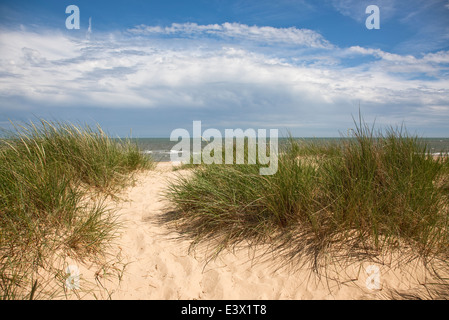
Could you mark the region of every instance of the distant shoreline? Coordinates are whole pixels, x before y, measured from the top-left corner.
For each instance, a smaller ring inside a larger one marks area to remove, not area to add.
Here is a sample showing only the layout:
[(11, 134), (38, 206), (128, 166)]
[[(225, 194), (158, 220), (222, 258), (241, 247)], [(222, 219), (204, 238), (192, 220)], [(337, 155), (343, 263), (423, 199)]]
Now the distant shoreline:
[[(142, 153), (150, 155), (155, 162), (169, 162), (172, 148), (179, 142), (175, 141), (172, 141), (168, 138), (132, 138), (132, 141), (136, 143)], [(449, 152), (449, 138), (417, 138), (427, 143), (429, 147), (429, 150), (433, 156), (439, 157), (441, 152)], [(304, 140), (305, 142), (312, 141), (322, 142), (343, 140), (351, 138), (340, 137), (318, 138), (295, 138), (293, 139)], [(279, 146), (282, 147), (288, 140), (288, 138), (280, 137), (279, 140)], [(203, 141), (202, 147), (207, 146), (207, 143)]]

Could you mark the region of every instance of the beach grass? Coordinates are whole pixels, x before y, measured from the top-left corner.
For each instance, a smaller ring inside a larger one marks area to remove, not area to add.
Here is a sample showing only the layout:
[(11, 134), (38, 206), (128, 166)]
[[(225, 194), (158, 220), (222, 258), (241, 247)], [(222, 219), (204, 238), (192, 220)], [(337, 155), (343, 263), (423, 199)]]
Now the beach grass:
[(118, 226), (114, 213), (105, 206), (105, 199), (130, 183), (130, 174), (140, 169), (150, 169), (153, 165), (151, 159), (142, 155), (136, 145), (127, 140), (119, 141), (109, 138), (99, 126), (95, 129), (85, 126), (39, 120), (37, 124), (14, 125), (14, 130), (4, 131), (4, 137), (0, 142), (0, 299), (22, 299), (51, 297), (55, 292), (44, 292), (46, 286), (38, 276), (40, 269), (50, 268), (55, 252), (68, 252), (73, 257), (84, 259), (101, 254), (115, 234)]
[(432, 259), (447, 260), (449, 252), (448, 155), (435, 157), (429, 153), (429, 148), (420, 139), (407, 133), (405, 128), (389, 128), (383, 131), (367, 125), (360, 116), (359, 121), (354, 121), (355, 129), (338, 141), (318, 142), (298, 140), (291, 137), (278, 156), (279, 166), (276, 174), (269, 176), (259, 176), (259, 165), (204, 165), (193, 168), (192, 175), (179, 178), (170, 184), (166, 194), (178, 213), (176, 227), (194, 239), (193, 246), (206, 241), (215, 245), (215, 253), (242, 243), (269, 244), (276, 255), (284, 255), (290, 262), (309, 261), (316, 270), (330, 260), (371, 258), (377, 259), (387, 252), (403, 251), (400, 257), (405, 260), (414, 257), (421, 258), (427, 261)]

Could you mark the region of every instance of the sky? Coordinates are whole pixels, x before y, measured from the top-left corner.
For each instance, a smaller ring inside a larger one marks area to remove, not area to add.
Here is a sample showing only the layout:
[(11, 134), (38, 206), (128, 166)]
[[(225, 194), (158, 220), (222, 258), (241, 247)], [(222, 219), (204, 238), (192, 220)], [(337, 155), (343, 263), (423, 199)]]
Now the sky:
[[(202, 129), (278, 129), (281, 136), (289, 133), (299, 137), (338, 137), (354, 127), (360, 111), (365, 121), (381, 128), (404, 125), (410, 133), (425, 137), (449, 137), (449, 0), (280, 0), (274, 1), (256, 0), (150, 0), (146, 1), (2, 0), (0, 4), (0, 127), (9, 128), (11, 122), (35, 121), (39, 118), (93, 125), (98, 124), (112, 136), (129, 137), (169, 137), (173, 129), (184, 128), (191, 132), (193, 121), (202, 121)], [(379, 7), (379, 29), (368, 29), (366, 24), (373, 12), (365, 10), (371, 5)], [(65, 12), (70, 4), (79, 7), (79, 29), (67, 29), (66, 20), (73, 24), (72, 11)]]

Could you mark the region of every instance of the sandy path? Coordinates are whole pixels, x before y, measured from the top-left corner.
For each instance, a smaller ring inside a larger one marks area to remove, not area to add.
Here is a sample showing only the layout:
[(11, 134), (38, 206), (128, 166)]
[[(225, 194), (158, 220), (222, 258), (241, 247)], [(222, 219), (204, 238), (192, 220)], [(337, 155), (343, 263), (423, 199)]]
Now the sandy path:
[[(368, 264), (361, 264), (346, 270), (337, 271), (342, 283), (331, 281), (319, 281), (307, 270), (292, 272), (287, 269), (277, 270), (276, 264), (265, 261), (252, 262), (251, 250), (243, 249), (233, 253), (225, 252), (215, 260), (206, 263), (203, 255), (199, 253), (193, 254), (188, 253), (190, 241), (177, 238), (178, 234), (164, 225), (160, 219), (167, 210), (167, 203), (160, 194), (167, 185), (167, 179), (173, 179), (178, 174), (188, 174), (188, 172), (173, 172), (170, 163), (160, 163), (155, 171), (139, 174), (135, 186), (128, 188), (122, 195), (127, 201), (118, 203), (118, 214), (125, 223), (125, 227), (116, 243), (121, 252), (122, 262), (125, 266), (120, 282), (113, 277), (104, 284), (112, 299), (371, 299), (380, 297), (386, 293), (385, 288), (407, 289), (416, 286), (416, 282), (410, 281), (410, 274), (401, 270), (387, 270), (379, 265), (378, 286), (374, 281), (375, 277), (367, 271)], [(94, 272), (88, 269), (82, 269), (82, 281), (96, 282), (93, 278)], [(367, 287), (370, 278), (372, 286)], [(99, 294), (95, 297), (105, 297)]]

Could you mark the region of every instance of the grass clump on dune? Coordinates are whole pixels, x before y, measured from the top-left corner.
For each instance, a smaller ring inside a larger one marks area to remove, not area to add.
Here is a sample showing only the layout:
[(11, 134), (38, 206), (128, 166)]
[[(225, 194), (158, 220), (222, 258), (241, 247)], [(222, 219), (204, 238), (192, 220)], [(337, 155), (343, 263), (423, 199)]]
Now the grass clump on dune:
[(417, 138), (409, 135), (402, 129), (389, 129), (384, 133), (375, 131), (360, 120), (352, 134), (339, 141), (317, 144), (291, 138), (279, 155), (279, 166), (276, 174), (269, 176), (260, 176), (257, 165), (207, 165), (196, 168), (190, 177), (181, 177), (170, 185), (166, 195), (174, 204), (178, 212), (179, 224), (183, 230), (195, 238), (194, 244), (207, 240), (213, 240), (218, 252), (241, 242), (269, 243), (281, 254), (286, 254), (290, 259), (304, 257), (317, 267), (324, 258), (359, 257), (363, 256), (376, 257), (385, 251), (406, 250), (410, 254), (428, 259), (435, 257), (446, 259), (449, 253), (448, 157), (444, 156), (434, 159), (426, 146)]
[[(106, 197), (129, 183), (131, 174), (134, 170), (151, 168), (152, 164), (151, 160), (141, 155), (137, 147), (128, 141), (117, 141), (108, 137), (99, 127), (95, 130), (87, 126), (83, 127), (65, 123), (55, 123), (42, 120), (38, 125), (32, 123), (24, 126), (16, 126), (14, 131), (6, 131), (6, 137), (0, 141), (0, 299), (19, 299), (51, 296), (53, 292), (44, 292), (45, 284), (38, 281), (38, 269), (50, 267), (54, 252), (63, 250), (82, 259), (102, 253), (113, 236), (118, 226), (112, 212), (108, 210), (104, 204)], [(95, 195), (92, 199), (92, 191)]]

